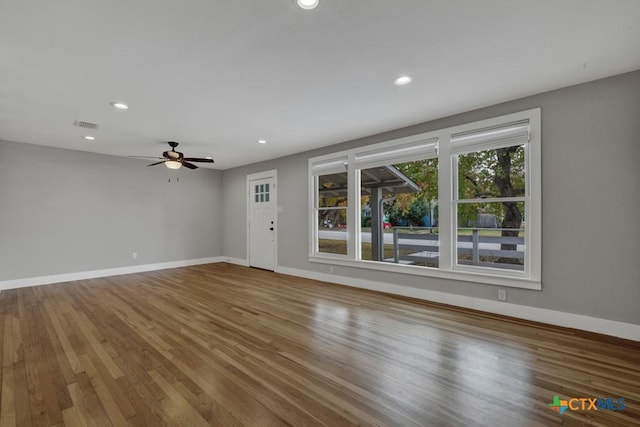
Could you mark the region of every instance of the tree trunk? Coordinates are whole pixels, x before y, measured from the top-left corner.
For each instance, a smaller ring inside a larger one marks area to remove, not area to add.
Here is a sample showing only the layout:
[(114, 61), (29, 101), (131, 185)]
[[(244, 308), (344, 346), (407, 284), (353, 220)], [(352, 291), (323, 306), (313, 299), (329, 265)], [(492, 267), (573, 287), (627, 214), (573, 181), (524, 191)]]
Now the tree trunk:
[(325, 211), (321, 211), (321, 222), (322, 226), (329, 228), (338, 227), (336, 226), (342, 225), (342, 220), (341, 216), (342, 210), (327, 210)]
[[(512, 155), (517, 151), (519, 147), (508, 147), (496, 150), (498, 160), (494, 178), (494, 182), (498, 190), (499, 196), (504, 197), (512, 197), (516, 196), (511, 180)], [(501, 237), (517, 237), (522, 223), (522, 215), (519, 210), (516, 202), (502, 202), (503, 207), (504, 217), (501, 226), (502, 230)], [(520, 264), (521, 260), (514, 258), (500, 258), (497, 263)], [(501, 250), (517, 250), (517, 244), (502, 243)], [(506, 229), (514, 229), (512, 230), (504, 230)]]

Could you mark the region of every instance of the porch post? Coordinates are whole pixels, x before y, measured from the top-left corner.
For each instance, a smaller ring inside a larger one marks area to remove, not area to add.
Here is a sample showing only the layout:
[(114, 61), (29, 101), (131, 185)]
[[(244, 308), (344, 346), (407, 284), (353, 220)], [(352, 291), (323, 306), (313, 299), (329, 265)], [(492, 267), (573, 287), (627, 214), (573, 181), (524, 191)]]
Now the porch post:
[(384, 236), (382, 222), (383, 218), (382, 199), (382, 187), (374, 187), (370, 188), (371, 194), (370, 198), (371, 214), (371, 238), (372, 260), (375, 261), (384, 261)]

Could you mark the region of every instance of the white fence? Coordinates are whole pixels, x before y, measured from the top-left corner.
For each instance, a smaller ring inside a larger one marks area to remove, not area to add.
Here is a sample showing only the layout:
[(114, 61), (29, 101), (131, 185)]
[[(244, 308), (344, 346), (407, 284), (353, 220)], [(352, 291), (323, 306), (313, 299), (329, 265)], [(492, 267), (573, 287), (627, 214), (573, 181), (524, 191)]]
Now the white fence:
[[(458, 230), (470, 230), (470, 234), (458, 235), (457, 246), (458, 263), (462, 264), (507, 269), (524, 270), (524, 237), (519, 237), (525, 229), (475, 228), (462, 229)], [(436, 228), (424, 227), (393, 227), (393, 262), (398, 263), (437, 266), (439, 258), (439, 236)], [(509, 231), (513, 233), (517, 232), (518, 236), (492, 236), (482, 235), (482, 232)]]

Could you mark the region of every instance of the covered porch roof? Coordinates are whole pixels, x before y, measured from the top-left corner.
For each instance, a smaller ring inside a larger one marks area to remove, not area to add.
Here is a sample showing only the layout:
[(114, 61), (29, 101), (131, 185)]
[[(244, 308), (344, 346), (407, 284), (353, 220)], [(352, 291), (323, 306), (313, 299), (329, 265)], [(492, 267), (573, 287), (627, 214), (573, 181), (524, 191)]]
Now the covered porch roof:
[[(411, 193), (420, 191), (420, 187), (395, 167), (390, 164), (361, 170), (361, 195), (370, 195), (369, 204), (371, 211), (371, 238), (372, 260), (382, 261), (384, 253), (383, 220), (383, 202), (388, 199), (383, 196), (390, 194)], [(319, 194), (323, 197), (333, 198), (338, 197), (347, 197), (348, 186), (347, 171), (319, 176)]]
[[(383, 195), (389, 194), (412, 193), (420, 191), (420, 187), (409, 178), (392, 165), (387, 165), (361, 170), (361, 195), (371, 195), (371, 189), (376, 188), (380, 188)], [(324, 197), (347, 197), (347, 171), (343, 172), (319, 176), (319, 193)]]

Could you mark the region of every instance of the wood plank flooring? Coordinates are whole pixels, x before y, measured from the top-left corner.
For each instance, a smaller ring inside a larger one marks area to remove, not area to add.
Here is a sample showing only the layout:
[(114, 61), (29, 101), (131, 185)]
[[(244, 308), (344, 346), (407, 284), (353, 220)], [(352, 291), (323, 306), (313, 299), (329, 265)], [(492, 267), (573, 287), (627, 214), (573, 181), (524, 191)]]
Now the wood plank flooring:
[[(619, 426), (640, 425), (640, 343), (627, 341), (485, 314), (225, 264), (208, 265), (5, 291), (0, 293), (0, 354), (2, 358), (0, 426), (124, 425), (216, 426), (529, 426), (574, 425)], [(553, 411), (548, 407), (556, 394), (562, 399), (574, 397), (624, 397), (624, 411)]]

